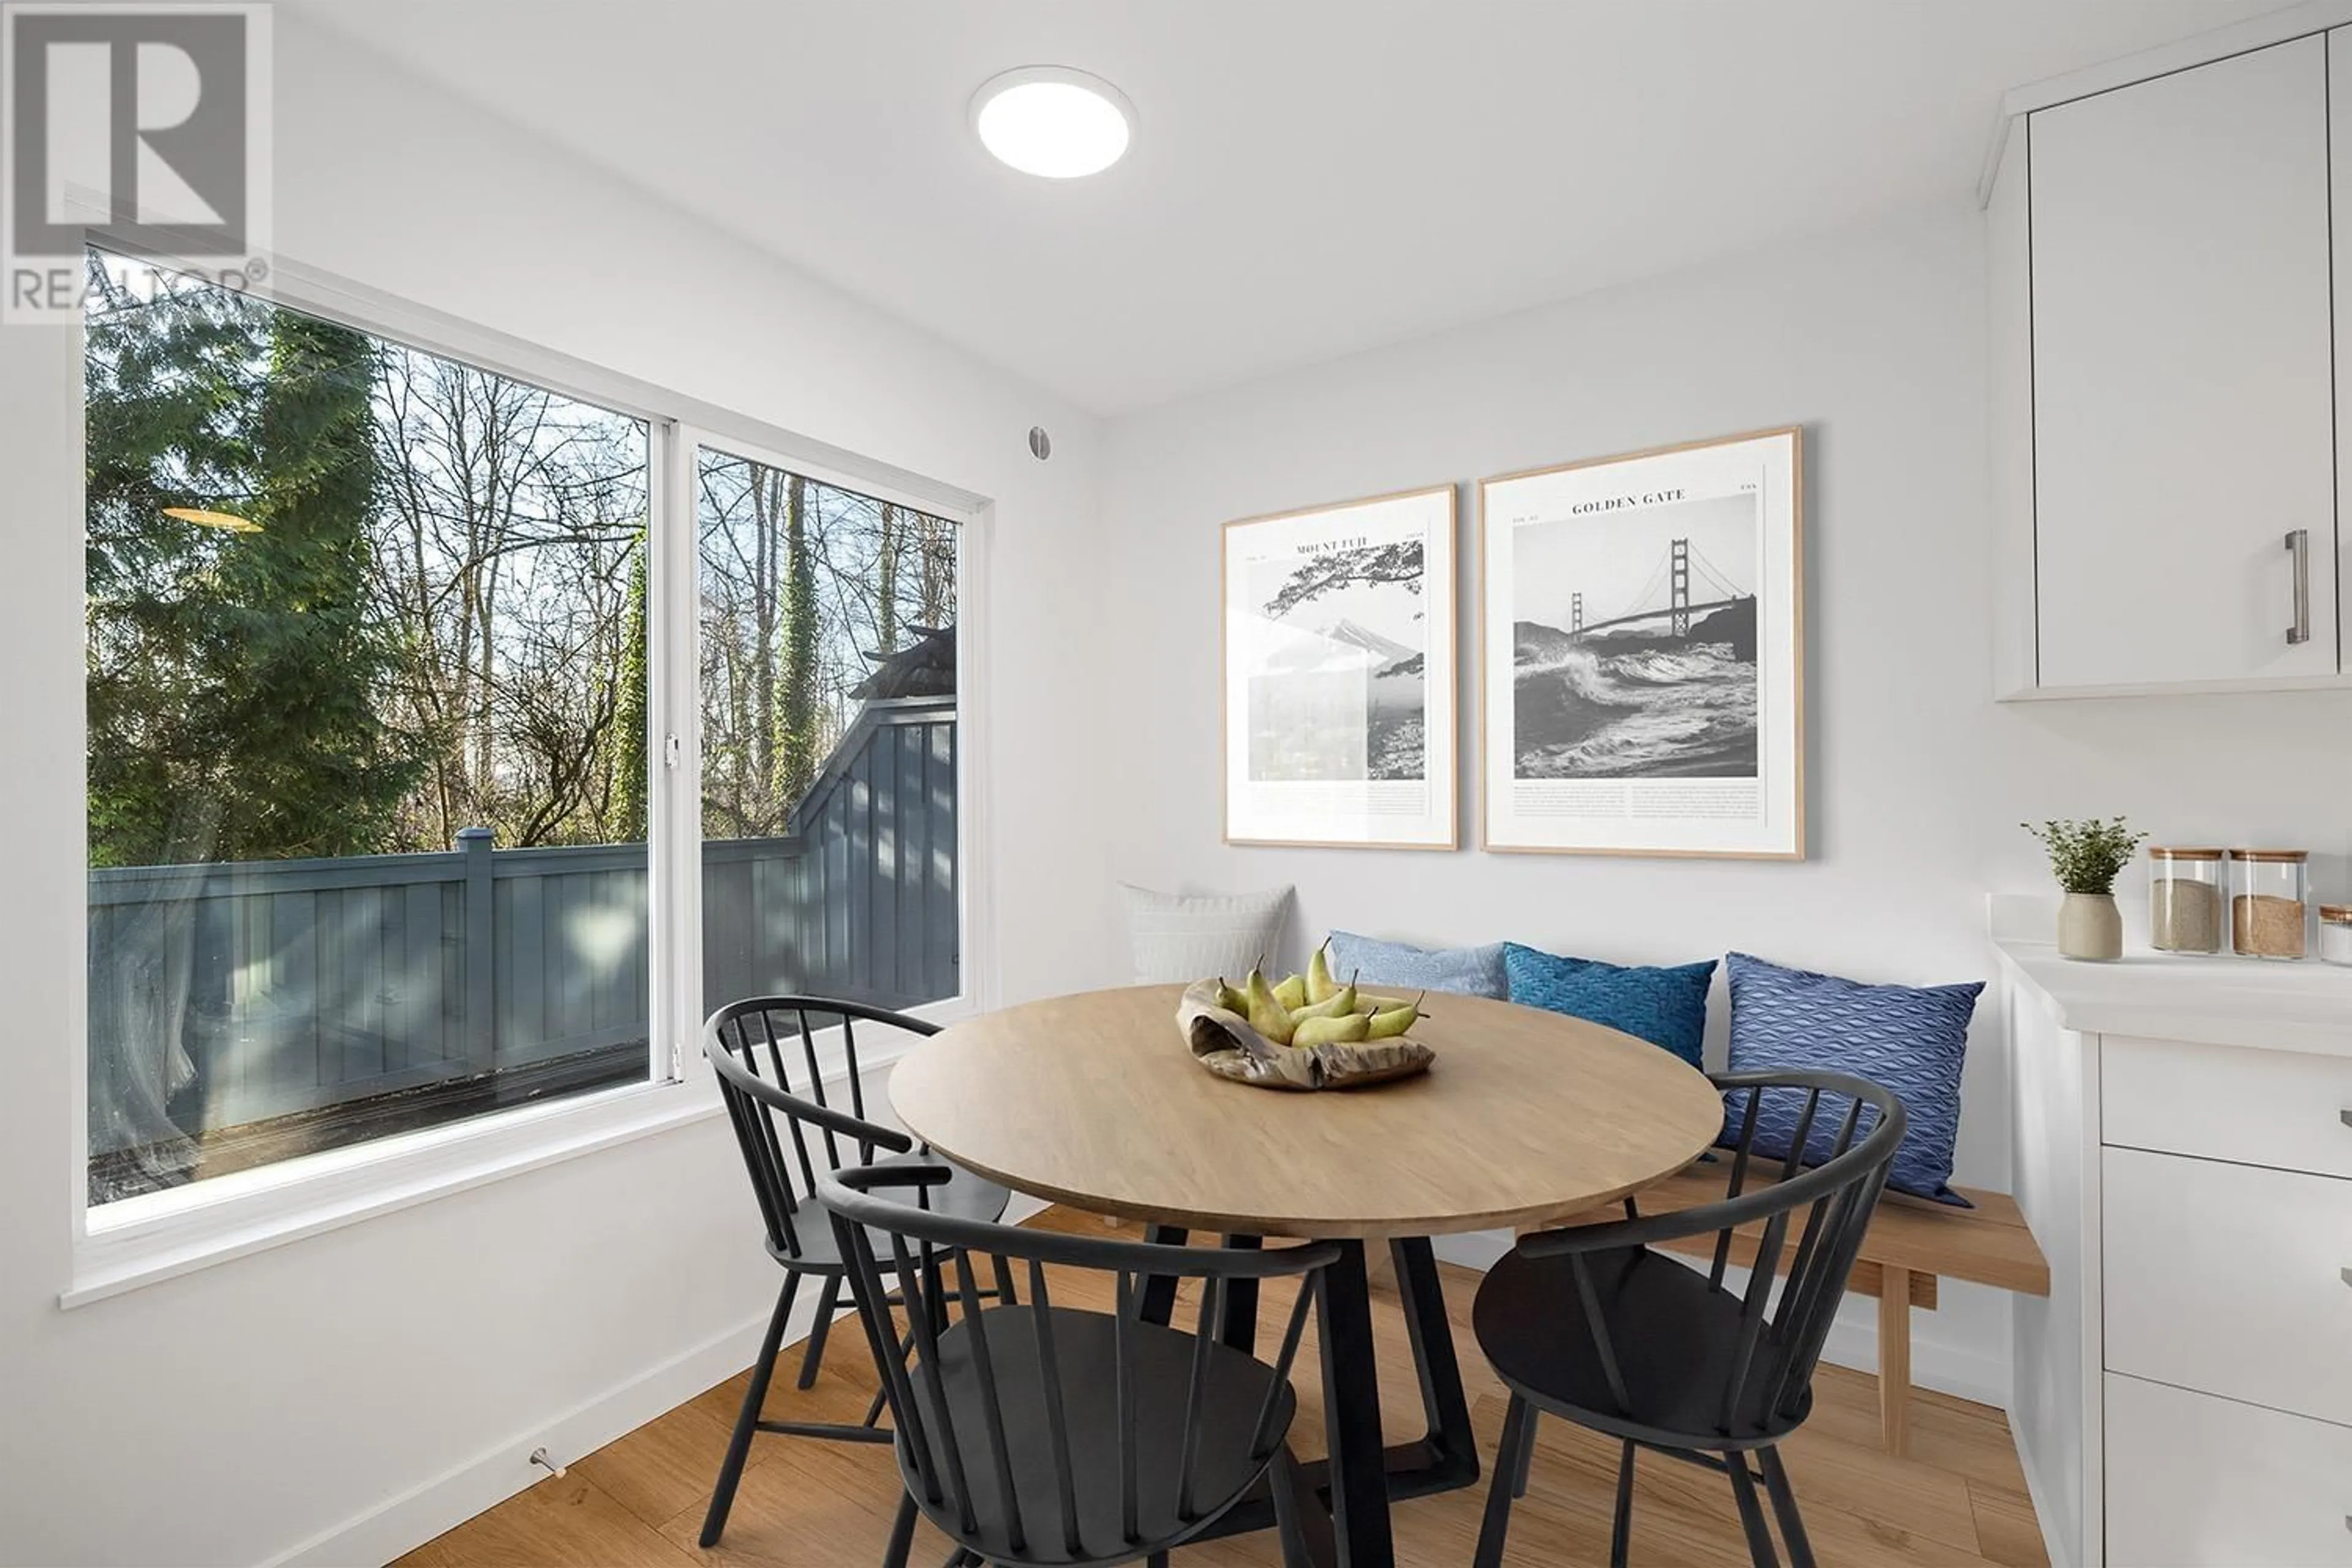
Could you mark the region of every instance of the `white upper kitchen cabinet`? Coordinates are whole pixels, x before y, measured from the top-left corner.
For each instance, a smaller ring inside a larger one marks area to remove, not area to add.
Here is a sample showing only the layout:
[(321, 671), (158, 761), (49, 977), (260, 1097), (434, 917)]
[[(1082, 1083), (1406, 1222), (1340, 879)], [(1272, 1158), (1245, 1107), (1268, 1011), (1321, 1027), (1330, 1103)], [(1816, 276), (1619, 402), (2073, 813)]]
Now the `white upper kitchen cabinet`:
[(2331, 307), (2329, 37), (2315, 34), (2037, 109), (2013, 126), (1993, 204), (1996, 453), (2005, 502), (2003, 684), (2009, 694), (2288, 683), (2338, 677), (2335, 323)]

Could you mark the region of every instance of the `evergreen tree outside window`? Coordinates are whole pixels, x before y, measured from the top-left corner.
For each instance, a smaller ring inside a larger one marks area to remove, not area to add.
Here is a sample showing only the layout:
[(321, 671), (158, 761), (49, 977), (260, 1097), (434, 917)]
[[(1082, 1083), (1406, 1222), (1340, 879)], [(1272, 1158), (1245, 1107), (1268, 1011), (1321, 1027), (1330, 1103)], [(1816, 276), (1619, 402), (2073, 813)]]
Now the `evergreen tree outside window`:
[(645, 748), (648, 439), (645, 422), (491, 372), (94, 250), (86, 339), (91, 1203), (96, 1204), (293, 1155), (648, 1077)]

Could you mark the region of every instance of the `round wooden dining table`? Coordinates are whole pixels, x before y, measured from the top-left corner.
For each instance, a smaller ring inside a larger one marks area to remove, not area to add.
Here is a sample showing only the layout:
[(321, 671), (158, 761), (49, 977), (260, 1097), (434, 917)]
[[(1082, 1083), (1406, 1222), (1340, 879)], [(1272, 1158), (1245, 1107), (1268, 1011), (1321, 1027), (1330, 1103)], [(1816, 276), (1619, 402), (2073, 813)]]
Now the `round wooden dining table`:
[[(1436, 1052), (1432, 1070), (1413, 1079), (1347, 1091), (1285, 1092), (1223, 1079), (1194, 1062), (1175, 1020), (1181, 986), (1105, 990), (1033, 1002), (958, 1022), (902, 1057), (890, 1072), (890, 1103), (908, 1131), (959, 1164), (1026, 1194), (1148, 1224), (1160, 1241), (1211, 1231), (1241, 1247), (1268, 1237), (1336, 1239), (1343, 1245), (1318, 1302), (1328, 1455), (1307, 1479), (1329, 1499), (1329, 1516), (1307, 1521), (1316, 1557), (1356, 1568), (1392, 1564), (1390, 1502), (1473, 1484), (1479, 1466), (1430, 1237), (1537, 1225), (1600, 1208), (1682, 1169), (1721, 1133), (1722, 1100), (1702, 1074), (1651, 1043), (1563, 1015), (1479, 998), (1432, 995), (1412, 1034)], [(1425, 1405), (1426, 1436), (1383, 1449), (1364, 1243), (1391, 1245)], [(1231, 1292), (1220, 1336), (1244, 1350), (1255, 1342), (1255, 1293)], [(1212, 1536), (1272, 1526), (1271, 1501), (1252, 1498), (1218, 1522)], [(1143, 1311), (1167, 1321), (1174, 1282), (1161, 1279), (1145, 1292)]]

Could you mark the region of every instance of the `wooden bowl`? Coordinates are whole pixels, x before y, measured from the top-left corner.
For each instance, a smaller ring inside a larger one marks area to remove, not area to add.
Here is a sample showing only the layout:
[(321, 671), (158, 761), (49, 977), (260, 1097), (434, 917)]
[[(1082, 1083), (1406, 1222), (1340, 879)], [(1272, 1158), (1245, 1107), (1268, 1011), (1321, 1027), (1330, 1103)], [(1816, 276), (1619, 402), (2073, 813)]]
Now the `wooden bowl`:
[(1356, 1043), (1330, 1043), (1305, 1048), (1276, 1045), (1261, 1035), (1241, 1016), (1218, 1005), (1221, 982), (1205, 979), (1188, 987), (1180, 1001), (1177, 1020), (1196, 1061), (1215, 1075), (1263, 1088), (1294, 1090), (1355, 1089), (1396, 1080), (1427, 1071), (1436, 1056), (1432, 1047), (1406, 1037)]

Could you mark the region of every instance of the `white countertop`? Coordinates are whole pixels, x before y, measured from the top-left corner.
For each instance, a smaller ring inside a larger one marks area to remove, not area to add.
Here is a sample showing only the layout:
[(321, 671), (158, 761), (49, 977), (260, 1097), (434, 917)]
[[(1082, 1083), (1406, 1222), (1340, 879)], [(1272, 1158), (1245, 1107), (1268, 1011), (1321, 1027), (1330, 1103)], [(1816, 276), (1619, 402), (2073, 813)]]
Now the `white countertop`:
[(2315, 957), (2294, 962), (2159, 953), (2146, 946), (2145, 906), (2126, 902), (2126, 953), (2117, 962), (2097, 963), (2063, 959), (2053, 944), (2056, 899), (1997, 894), (1990, 900), (1991, 936), (2010, 979), (2038, 999), (2060, 1026), (2076, 1031), (2352, 1057), (2352, 968), (2321, 963)]

